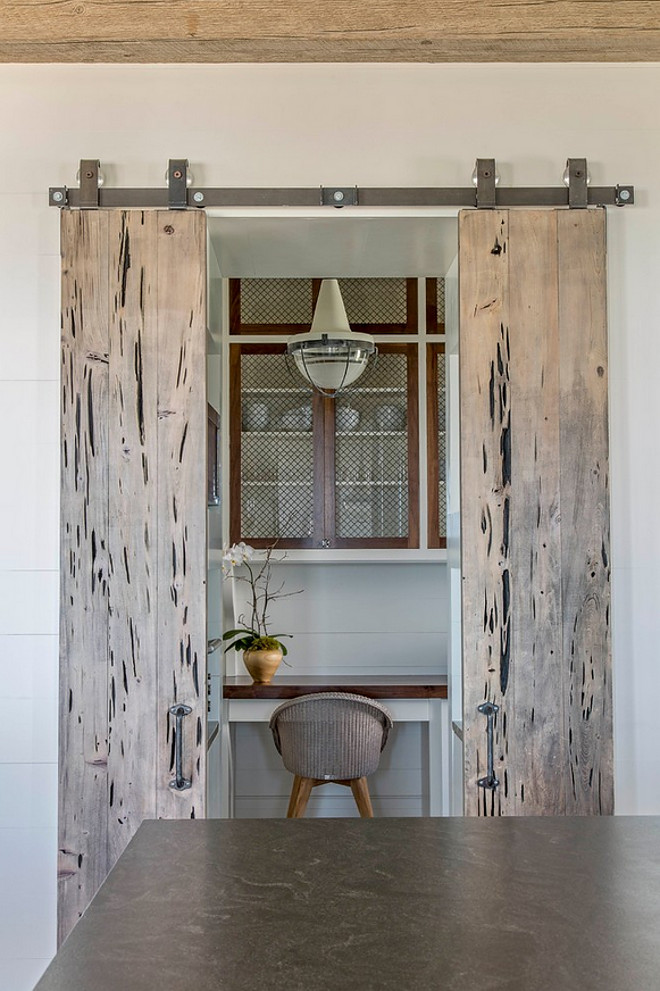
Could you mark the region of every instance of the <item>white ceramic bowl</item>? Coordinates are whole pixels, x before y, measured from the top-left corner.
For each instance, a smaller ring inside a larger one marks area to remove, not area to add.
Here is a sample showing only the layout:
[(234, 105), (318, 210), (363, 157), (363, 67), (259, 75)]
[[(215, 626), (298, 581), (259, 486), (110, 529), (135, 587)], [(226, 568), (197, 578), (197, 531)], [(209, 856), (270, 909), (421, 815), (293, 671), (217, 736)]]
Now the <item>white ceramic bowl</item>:
[(340, 431), (351, 431), (356, 429), (360, 422), (360, 412), (354, 408), (348, 407), (340, 407), (336, 412), (335, 417), (336, 429)]
[(405, 425), (405, 412), (403, 408), (396, 405), (385, 404), (378, 407), (375, 412), (375, 420), (378, 429), (384, 431), (395, 431), (402, 430)]
[(308, 407), (300, 407), (286, 411), (282, 416), (280, 420), (280, 425), (281, 429), (292, 431), (310, 431), (312, 423), (312, 410)]
[(269, 415), (270, 413), (268, 404), (256, 401), (251, 401), (243, 403), (242, 418), (242, 426), (244, 431), (257, 431), (267, 429), (269, 422)]

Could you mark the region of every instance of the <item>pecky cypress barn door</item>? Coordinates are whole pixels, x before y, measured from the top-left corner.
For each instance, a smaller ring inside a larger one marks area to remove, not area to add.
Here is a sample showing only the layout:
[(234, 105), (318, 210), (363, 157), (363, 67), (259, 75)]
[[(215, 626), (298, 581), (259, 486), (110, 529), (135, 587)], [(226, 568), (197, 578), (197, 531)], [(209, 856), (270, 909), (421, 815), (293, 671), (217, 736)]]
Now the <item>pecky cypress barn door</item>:
[[(59, 823), (59, 938), (65, 938), (143, 819), (201, 817), (205, 815), (206, 684), (206, 219), (203, 213), (152, 211), (61, 211), (62, 294), (61, 412), (62, 416)], [(174, 713), (169, 710), (177, 704), (190, 709)], [(177, 743), (182, 745), (177, 777)]]
[[(606, 210), (464, 211), (459, 221), (462, 590), (465, 777), (465, 814), (470, 815), (609, 814), (613, 812), (612, 723), (610, 636), (606, 278)], [(492, 725), (492, 769), (489, 765), (489, 721)]]

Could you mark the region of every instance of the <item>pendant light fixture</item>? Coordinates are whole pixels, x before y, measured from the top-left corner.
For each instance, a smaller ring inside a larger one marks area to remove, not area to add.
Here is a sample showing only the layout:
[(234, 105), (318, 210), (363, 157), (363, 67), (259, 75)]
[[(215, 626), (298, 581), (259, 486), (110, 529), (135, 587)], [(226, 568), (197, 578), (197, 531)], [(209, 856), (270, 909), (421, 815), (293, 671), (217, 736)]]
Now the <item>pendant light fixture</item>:
[(287, 344), (287, 360), (292, 357), (296, 368), (312, 389), (326, 396), (332, 397), (345, 390), (357, 381), (377, 354), (377, 348), (372, 337), (365, 333), (351, 331), (337, 279), (323, 279), (321, 286), (310, 331), (290, 338)]

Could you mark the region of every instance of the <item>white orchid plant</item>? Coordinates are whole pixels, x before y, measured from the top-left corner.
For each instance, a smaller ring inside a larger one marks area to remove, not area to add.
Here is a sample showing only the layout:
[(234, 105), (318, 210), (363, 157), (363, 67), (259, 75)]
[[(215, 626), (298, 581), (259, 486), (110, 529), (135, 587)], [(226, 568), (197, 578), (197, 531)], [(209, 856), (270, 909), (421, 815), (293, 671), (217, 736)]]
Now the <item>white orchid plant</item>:
[[(250, 588), (250, 618), (248, 623), (244, 615), (238, 616), (239, 628), (226, 631), (223, 635), (223, 641), (229, 641), (224, 652), (233, 649), (240, 651), (257, 650), (280, 650), (284, 657), (288, 652), (280, 637), (291, 638), (289, 634), (272, 634), (268, 633), (269, 617), (269, 608), (274, 601), (301, 593), (302, 589), (292, 592), (283, 592), (284, 581), (275, 590), (271, 590), (273, 564), (280, 563), (285, 559), (286, 554), (275, 557), (275, 545), (266, 548), (263, 559), (255, 562), (255, 548), (241, 541), (224, 550), (222, 567), (225, 578), (248, 584)], [(244, 569), (237, 572), (236, 568)]]

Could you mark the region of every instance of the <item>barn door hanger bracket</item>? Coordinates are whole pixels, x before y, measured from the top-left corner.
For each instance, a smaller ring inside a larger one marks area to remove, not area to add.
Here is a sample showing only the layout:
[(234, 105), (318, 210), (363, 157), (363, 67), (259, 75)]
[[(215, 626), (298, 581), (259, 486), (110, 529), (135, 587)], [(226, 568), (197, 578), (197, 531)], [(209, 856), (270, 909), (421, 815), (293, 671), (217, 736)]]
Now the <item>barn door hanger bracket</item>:
[[(568, 188), (568, 204), (571, 209), (584, 209), (588, 207), (591, 201), (590, 195), (590, 177), (586, 158), (568, 158), (562, 179)], [(623, 206), (634, 203), (634, 187), (630, 185), (617, 185), (614, 190), (614, 205)]]
[(187, 209), (188, 205), (187, 197), (188, 185), (191, 184), (192, 178), (189, 172), (189, 163), (187, 159), (171, 159), (168, 163), (167, 177), (168, 187), (168, 208), (173, 210), (178, 209)]
[[(79, 182), (79, 186), (76, 205), (81, 209), (98, 209), (100, 205), (100, 197), (99, 192), (104, 180), (100, 167), (99, 159), (81, 159), (78, 172), (76, 177)], [(49, 191), (49, 205), (63, 207), (69, 205), (69, 189), (65, 187), (52, 187)]]
[(492, 209), (497, 206), (496, 187), (499, 181), (499, 177), (496, 171), (495, 159), (477, 159), (473, 175), (473, 184), (476, 185), (476, 205), (478, 209)]
[(634, 204), (634, 185), (623, 185), (595, 187), (589, 181), (586, 159), (568, 159), (562, 184), (552, 187), (501, 187), (495, 159), (477, 159), (470, 185), (463, 187), (342, 187), (328, 186), (277, 188), (194, 187), (188, 159), (171, 159), (168, 164), (165, 188), (107, 188), (97, 159), (82, 159), (80, 165), (77, 187), (58, 186), (49, 188), (49, 204), (61, 208), (169, 209), (174, 210), (217, 208), (302, 208), (358, 206), (364, 208), (452, 208), (505, 209), (513, 207), (555, 207), (584, 208), (588, 206), (625, 206)]
[(358, 187), (326, 187), (320, 186), (320, 206), (332, 206), (339, 209), (345, 206), (357, 206), (359, 202)]

